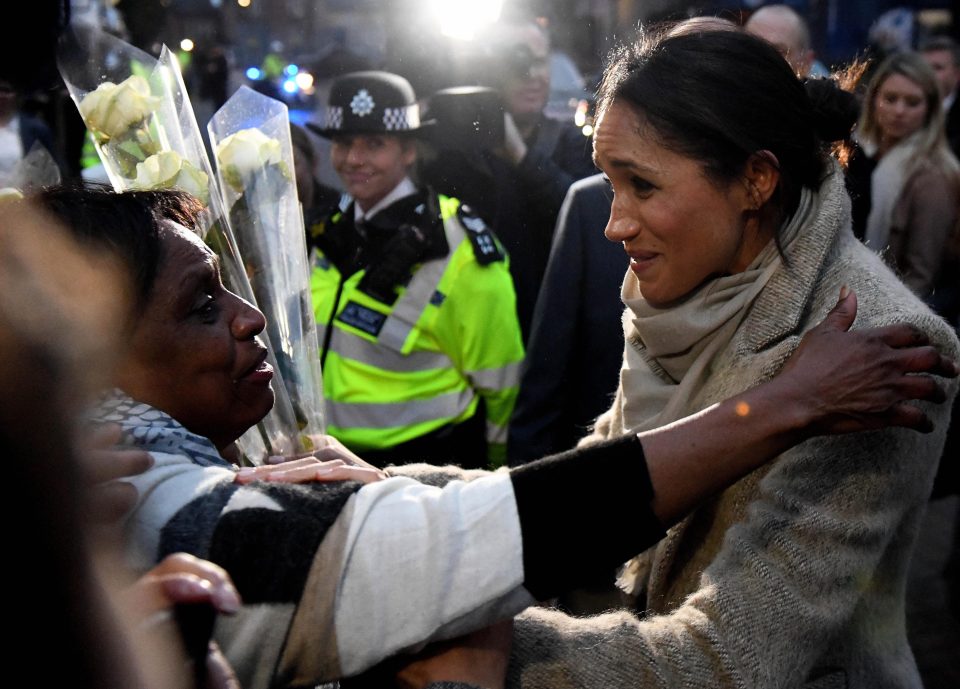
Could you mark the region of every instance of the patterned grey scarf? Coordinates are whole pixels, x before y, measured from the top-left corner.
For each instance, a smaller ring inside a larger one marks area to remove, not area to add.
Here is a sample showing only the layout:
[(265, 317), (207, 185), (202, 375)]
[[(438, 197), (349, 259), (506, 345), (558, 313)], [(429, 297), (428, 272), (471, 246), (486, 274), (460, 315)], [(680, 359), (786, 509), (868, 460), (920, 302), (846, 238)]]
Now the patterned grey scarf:
[(196, 465), (205, 466), (233, 467), (231, 463), (224, 459), (210, 440), (189, 431), (169, 415), (145, 403), (138, 402), (119, 389), (113, 389), (105, 395), (94, 411), (93, 418), (95, 422), (120, 424), (123, 434), (122, 443), (152, 452), (187, 455)]

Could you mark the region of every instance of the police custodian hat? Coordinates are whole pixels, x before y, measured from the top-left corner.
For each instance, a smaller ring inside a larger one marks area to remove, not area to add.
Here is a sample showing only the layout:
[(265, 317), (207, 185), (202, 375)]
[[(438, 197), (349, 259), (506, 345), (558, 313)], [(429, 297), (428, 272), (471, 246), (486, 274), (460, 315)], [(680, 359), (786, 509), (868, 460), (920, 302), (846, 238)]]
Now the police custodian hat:
[(432, 122), (421, 122), (420, 111), (413, 88), (406, 79), (398, 75), (382, 71), (362, 71), (343, 75), (334, 81), (331, 87), (324, 124), (307, 123), (308, 128), (327, 139), (340, 134), (348, 135), (363, 134), (400, 134), (419, 131)]

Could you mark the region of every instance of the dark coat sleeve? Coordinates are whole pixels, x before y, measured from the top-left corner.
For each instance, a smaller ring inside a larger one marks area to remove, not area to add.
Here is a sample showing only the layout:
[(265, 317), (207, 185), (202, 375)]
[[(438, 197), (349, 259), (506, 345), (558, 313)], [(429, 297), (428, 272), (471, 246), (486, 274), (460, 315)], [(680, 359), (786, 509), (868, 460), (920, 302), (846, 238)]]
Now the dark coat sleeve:
[(610, 191), (599, 174), (574, 184), (561, 210), (556, 236), (536, 309), (517, 402), (508, 440), (509, 463), (515, 466), (571, 447), (585, 432), (592, 420), (606, 409), (616, 385), (622, 349), (619, 290), (627, 259), (621, 248), (605, 239), (603, 232), (609, 214)]
[(545, 118), (540, 126), (538, 136), (529, 146), (527, 154), (519, 164), (517, 170), (528, 201), (538, 207), (544, 215), (556, 216), (572, 183), (597, 172), (592, 160), (591, 140), (580, 132), (575, 126)]

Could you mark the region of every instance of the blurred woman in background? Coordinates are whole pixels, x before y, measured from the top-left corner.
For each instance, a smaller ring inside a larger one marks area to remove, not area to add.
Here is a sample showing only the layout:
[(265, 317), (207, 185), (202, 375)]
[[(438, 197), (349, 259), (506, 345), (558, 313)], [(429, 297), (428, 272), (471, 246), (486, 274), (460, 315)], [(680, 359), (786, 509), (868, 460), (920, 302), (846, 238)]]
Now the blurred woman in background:
[(870, 248), (881, 254), (913, 291), (945, 317), (956, 316), (960, 291), (955, 275), (957, 230), (960, 217), (960, 165), (947, 144), (939, 92), (935, 75), (920, 54), (911, 52), (902, 52), (890, 56), (877, 68), (866, 90), (862, 113), (856, 137), (861, 149), (852, 159), (849, 172), (854, 200), (854, 231)]

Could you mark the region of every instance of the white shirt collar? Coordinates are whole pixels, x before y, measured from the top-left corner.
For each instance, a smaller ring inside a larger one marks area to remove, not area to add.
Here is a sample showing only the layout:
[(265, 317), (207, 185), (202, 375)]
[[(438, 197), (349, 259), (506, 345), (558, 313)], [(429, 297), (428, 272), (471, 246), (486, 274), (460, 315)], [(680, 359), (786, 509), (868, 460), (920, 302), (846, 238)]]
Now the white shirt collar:
[(411, 179), (407, 176), (390, 192), (382, 199), (367, 211), (363, 213), (358, 204), (354, 203), (354, 221), (358, 222), (372, 217), (382, 210), (395, 202), (412, 194), (416, 193), (417, 189)]

